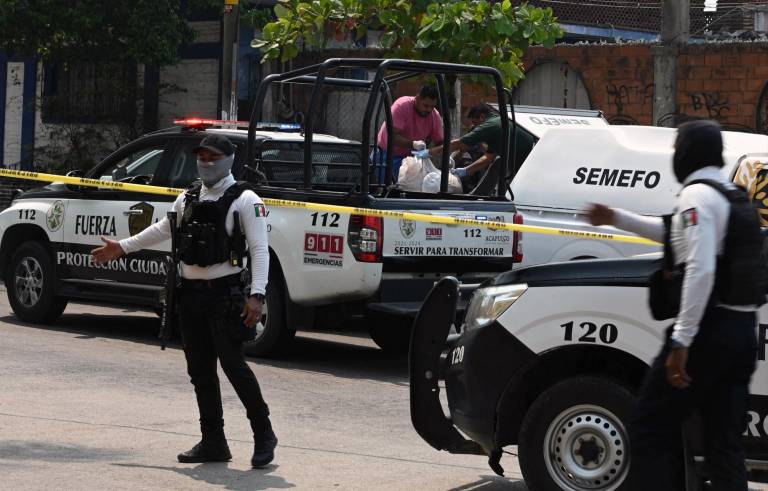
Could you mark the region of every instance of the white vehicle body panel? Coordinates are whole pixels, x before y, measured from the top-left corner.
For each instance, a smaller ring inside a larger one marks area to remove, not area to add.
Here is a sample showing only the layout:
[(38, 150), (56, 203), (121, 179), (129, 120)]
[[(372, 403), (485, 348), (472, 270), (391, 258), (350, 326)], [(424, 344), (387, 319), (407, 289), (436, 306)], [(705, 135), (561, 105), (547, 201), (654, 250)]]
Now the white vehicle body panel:
[[(497, 320), (501, 325), (535, 353), (540, 354), (550, 350), (572, 344), (583, 344), (604, 346), (628, 353), (649, 364), (658, 353), (663, 342), (665, 331), (673, 322), (672, 320), (657, 321), (652, 318), (648, 306), (648, 288), (613, 286), (553, 286), (549, 287), (531, 287)], [(766, 331), (768, 327), (768, 305), (759, 310), (758, 345), (758, 364), (750, 386), (751, 393), (757, 395), (768, 395), (768, 365), (765, 361), (766, 356)], [(616, 339), (612, 341), (611, 328), (603, 328), (607, 325), (615, 325)], [(569, 328), (571, 336), (567, 336)]]
[[(593, 227), (585, 222), (584, 214), (590, 203), (598, 202), (643, 214), (660, 215), (672, 212), (680, 185), (674, 176), (671, 163), (676, 133), (674, 129), (636, 126), (601, 126), (596, 124), (552, 128), (540, 133), (541, 137), (510, 184), (515, 201), (526, 225), (532, 225), (623, 234), (612, 227)], [(539, 234), (525, 234), (523, 266), (577, 258), (612, 258), (657, 251), (659, 247), (605, 242), (600, 244), (575, 238), (556, 238)], [(768, 136), (729, 132), (724, 132), (724, 156), (726, 164), (722, 172), (732, 179), (739, 164), (746, 159), (763, 155), (768, 151)]]

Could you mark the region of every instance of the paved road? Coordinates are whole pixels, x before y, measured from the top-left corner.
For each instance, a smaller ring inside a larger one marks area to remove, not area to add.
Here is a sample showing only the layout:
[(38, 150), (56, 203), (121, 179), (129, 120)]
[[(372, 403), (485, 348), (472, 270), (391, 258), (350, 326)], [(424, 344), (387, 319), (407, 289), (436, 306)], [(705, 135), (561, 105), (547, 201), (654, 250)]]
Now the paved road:
[(312, 489), (525, 490), (514, 456), (503, 459), (509, 478), (496, 477), (481, 457), (451, 455), (434, 451), (420, 439), (410, 426), (406, 358), (386, 356), (365, 337), (317, 333), (300, 336), (295, 351), (283, 360), (250, 362), (263, 387), (280, 441), (275, 465), (263, 470), (250, 470), (251, 437), (244, 411), (229, 383), (222, 382), (227, 434), (234, 457), (229, 464), (178, 464), (175, 455), (197, 443), (199, 436), (196, 409), (181, 350), (175, 345), (162, 353), (154, 340), (159, 321), (152, 313), (87, 305), (70, 305), (61, 320), (49, 328), (25, 325), (11, 314), (4, 289), (0, 288), (0, 464), (3, 489)]
[(310, 333), (300, 335), (294, 351), (281, 360), (250, 360), (273, 412), (273, 422), (280, 440), (275, 464), (264, 470), (252, 470), (249, 465), (252, 441), (244, 411), (229, 383), (222, 382), (227, 435), (234, 458), (229, 464), (179, 464), (174, 456), (200, 440), (193, 392), (185, 372), (183, 353), (177, 344), (161, 353), (155, 339), (159, 321), (154, 314), (142, 311), (72, 303), (58, 323), (46, 328), (21, 323), (11, 314), (4, 288), (0, 288), (0, 469), (3, 489), (131, 489), (211, 489), (244, 490), (276, 489), (347, 490), (444, 490), (525, 491), (515, 456), (506, 455), (503, 461), (508, 478), (495, 476), (481, 456), (456, 456), (434, 451), (419, 438), (410, 425), (406, 358), (384, 355), (364, 334)]

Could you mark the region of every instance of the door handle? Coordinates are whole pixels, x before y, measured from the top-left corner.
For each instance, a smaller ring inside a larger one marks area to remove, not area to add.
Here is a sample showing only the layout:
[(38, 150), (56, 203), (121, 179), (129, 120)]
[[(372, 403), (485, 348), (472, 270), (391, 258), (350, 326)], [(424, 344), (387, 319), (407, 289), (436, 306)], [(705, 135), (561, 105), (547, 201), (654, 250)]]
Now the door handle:
[(130, 210), (123, 211), (123, 216), (142, 215), (144, 212), (144, 210), (140, 209), (134, 209)]

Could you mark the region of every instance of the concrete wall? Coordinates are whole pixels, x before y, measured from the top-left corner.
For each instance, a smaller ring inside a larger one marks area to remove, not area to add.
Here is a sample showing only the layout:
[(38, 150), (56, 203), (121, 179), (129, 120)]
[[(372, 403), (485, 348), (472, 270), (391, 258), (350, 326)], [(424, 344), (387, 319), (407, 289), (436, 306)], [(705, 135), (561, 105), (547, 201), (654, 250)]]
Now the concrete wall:
[(193, 60), (184, 60), (176, 65), (160, 68), (160, 83), (167, 86), (161, 92), (159, 104), (159, 128), (171, 126), (174, 118), (192, 116), (218, 119), (217, 108), (218, 103), (219, 61), (214, 59), (197, 59)]

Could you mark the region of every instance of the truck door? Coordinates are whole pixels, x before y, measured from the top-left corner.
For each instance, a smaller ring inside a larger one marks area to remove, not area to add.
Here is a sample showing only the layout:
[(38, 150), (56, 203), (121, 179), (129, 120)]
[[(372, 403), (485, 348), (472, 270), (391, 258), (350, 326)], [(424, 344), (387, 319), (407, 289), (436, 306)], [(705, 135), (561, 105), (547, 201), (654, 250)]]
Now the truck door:
[[(81, 188), (78, 197), (67, 202), (63, 228), (63, 243), (60, 250), (54, 251), (60, 277), (81, 281), (109, 280), (123, 283), (161, 284), (165, 273), (161, 262), (162, 254), (158, 251), (142, 251), (97, 267), (90, 256), (90, 251), (101, 244), (101, 236), (118, 240), (137, 234), (164, 216), (175, 197), (104, 188)], [(170, 156), (173, 146), (166, 136), (140, 141), (130, 144), (111, 156), (89, 173), (88, 177), (102, 180), (157, 185), (165, 184), (159, 176)], [(167, 245), (163, 244), (159, 248), (166, 251)]]

